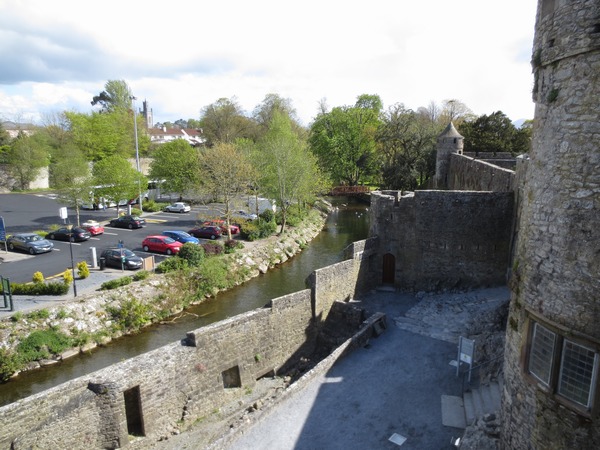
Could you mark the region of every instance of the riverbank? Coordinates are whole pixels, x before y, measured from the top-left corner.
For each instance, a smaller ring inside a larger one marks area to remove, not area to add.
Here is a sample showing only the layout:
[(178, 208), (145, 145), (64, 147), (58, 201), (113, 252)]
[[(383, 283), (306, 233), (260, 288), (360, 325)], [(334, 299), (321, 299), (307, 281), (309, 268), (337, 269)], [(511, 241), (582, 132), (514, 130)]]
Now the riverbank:
[[(189, 273), (169, 273), (165, 274), (151, 274), (148, 278), (116, 289), (105, 291), (91, 290), (75, 298), (70, 296), (47, 302), (40, 302), (26, 312), (18, 312), (0, 320), (0, 342), (6, 343), (0, 350), (0, 376), (5, 376), (55, 363), (83, 352), (87, 352), (100, 345), (105, 345), (114, 339), (137, 331), (142, 327), (163, 321), (175, 322), (186, 307), (202, 302), (206, 297), (198, 297), (184, 290), (197, 286)], [(231, 254), (210, 258), (226, 268), (226, 284), (212, 288), (213, 296), (221, 289), (238, 285), (279, 265), (303, 250), (307, 244), (319, 234), (325, 223), (326, 215), (315, 210), (297, 227), (290, 227), (282, 234), (251, 242), (244, 242), (244, 247)], [(22, 348), (36, 345), (29, 337), (37, 331), (48, 339), (58, 336), (66, 336), (75, 344), (61, 349), (52, 354), (48, 353), (49, 345), (42, 345), (47, 354), (22, 368), (17, 367), (13, 358), (17, 350), (32, 350)], [(112, 278), (116, 279), (124, 275), (118, 271), (112, 271)]]

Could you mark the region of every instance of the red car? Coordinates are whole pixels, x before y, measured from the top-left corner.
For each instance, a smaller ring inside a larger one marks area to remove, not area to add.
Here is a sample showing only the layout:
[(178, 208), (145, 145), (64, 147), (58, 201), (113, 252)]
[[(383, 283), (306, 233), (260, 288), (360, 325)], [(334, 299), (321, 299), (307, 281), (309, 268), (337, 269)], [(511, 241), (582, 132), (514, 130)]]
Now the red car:
[(161, 235), (151, 235), (153, 236), (148, 236), (143, 240), (142, 245), (144, 251), (147, 252), (151, 251), (156, 252), (165, 253), (168, 255), (179, 253), (180, 248), (184, 245), (180, 242), (176, 241), (170, 237)]
[[(202, 226), (215, 226), (220, 228), (222, 232), (222, 234), (226, 234), (227, 233), (226, 224), (225, 220), (216, 220), (212, 221), (205, 221)], [(232, 235), (239, 234), (240, 232), (240, 228), (239, 226), (234, 224), (230, 224), (229, 227), (230, 230)]]
[(94, 236), (99, 235), (104, 233), (104, 228), (99, 222), (92, 220), (85, 222), (80, 226), (90, 232), (91, 235)]
[(200, 238), (207, 238), (213, 240), (220, 238), (222, 232), (220, 227), (216, 226), (204, 226), (195, 228), (188, 231), (188, 233), (195, 237)]

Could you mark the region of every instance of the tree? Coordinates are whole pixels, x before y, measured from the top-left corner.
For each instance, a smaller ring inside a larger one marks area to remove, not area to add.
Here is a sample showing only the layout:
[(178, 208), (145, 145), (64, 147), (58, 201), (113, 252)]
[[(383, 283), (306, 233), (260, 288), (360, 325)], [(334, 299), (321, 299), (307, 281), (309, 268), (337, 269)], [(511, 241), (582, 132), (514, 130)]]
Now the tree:
[(18, 181), (19, 188), (23, 190), (28, 189), (29, 185), (39, 174), (41, 168), (48, 166), (49, 151), (49, 147), (42, 134), (33, 134), (31, 137), (20, 132), (16, 139), (12, 141), (4, 158), (9, 167), (9, 171), (13, 177)]
[[(76, 146), (81, 149), (89, 160), (98, 161), (108, 156), (119, 155), (128, 158), (135, 157), (135, 144), (134, 119), (130, 109), (117, 109), (113, 111), (104, 113), (94, 112), (87, 114), (69, 112), (65, 113), (72, 138)], [(139, 153), (146, 152), (150, 142), (149, 138), (143, 129), (143, 121), (138, 120), (138, 147)]]
[(256, 107), (253, 112), (253, 118), (259, 129), (257, 138), (259, 138), (268, 130), (273, 118), (276, 113), (289, 117), (293, 129), (298, 135), (303, 136), (306, 131), (300, 124), (295, 110), (290, 99), (283, 98), (277, 94), (271, 93), (266, 95), (261, 104)]
[(395, 104), (390, 107), (383, 116), (382, 123), (377, 132), (376, 139), (379, 145), (379, 150), (382, 184), (386, 189), (413, 190), (423, 185), (428, 178), (435, 174), (435, 162), (436, 138), (441, 131), (441, 126), (431, 120), (431, 116), (418, 113), (405, 108), (403, 104)]
[(10, 144), (11, 138), (8, 132), (4, 127), (1, 121), (0, 122), (0, 147)]
[(301, 140), (293, 130), (293, 126), (289, 117), (276, 112), (273, 117), (269, 129), (259, 144), (262, 153), (264, 164), (262, 168), (263, 172), (262, 184), (269, 197), (275, 199), (282, 216), (280, 233), (284, 233), (288, 212), (293, 200), (305, 198), (310, 194), (312, 185), (313, 193), (322, 186), (315, 159), (311, 157), (305, 142)]
[(127, 83), (123, 80), (109, 80), (105, 85), (105, 90), (98, 95), (94, 96), (92, 102), (91, 101), (92, 106), (99, 104), (102, 112), (113, 112), (117, 110), (126, 110), (131, 108), (132, 96), (131, 90)]
[(187, 141), (180, 139), (175, 140), (161, 145), (153, 152), (153, 160), (150, 166), (150, 177), (155, 180), (164, 180), (160, 187), (164, 190), (177, 193), (181, 196), (192, 187), (196, 187), (199, 183), (200, 159), (198, 150), (191, 146)]
[(231, 239), (231, 231), (229, 227), (232, 216), (233, 202), (239, 195), (245, 192), (252, 178), (253, 167), (243, 153), (238, 150), (234, 144), (228, 143), (216, 143), (213, 147), (205, 150), (202, 156), (202, 170), (203, 188), (224, 203), (224, 215), (227, 227), (228, 239)]
[(119, 202), (123, 200), (130, 200), (138, 197), (142, 186), (147, 186), (147, 179), (140, 173), (124, 158), (117, 155), (113, 155), (102, 160), (94, 164), (93, 171), (93, 181), (96, 186), (95, 197), (102, 197), (117, 204), (117, 216), (119, 212)]
[(319, 114), (312, 125), (310, 131), (309, 140), (310, 148), (318, 158), (321, 166), (329, 173), (334, 183), (340, 184), (355, 185), (368, 180), (375, 172), (375, 157), (376, 151), (375, 134), (380, 122), (381, 101), (377, 95), (361, 95), (353, 107), (336, 107), (331, 112)]
[(500, 111), (496, 111), (490, 115), (483, 115), (472, 121), (466, 121), (461, 124), (458, 130), (464, 138), (464, 152), (488, 152), (492, 153), (509, 152), (514, 155), (524, 153), (529, 150), (530, 143), (531, 129), (528, 127), (517, 129), (506, 115)]
[(253, 121), (246, 117), (238, 103), (233, 99), (221, 98), (214, 103), (203, 108), (200, 123), (204, 135), (207, 140), (207, 145), (210, 146), (214, 145), (218, 142), (227, 143), (231, 143), (240, 138), (249, 137), (254, 134), (255, 125)]
[(51, 178), (53, 181), (52, 187), (56, 189), (58, 196), (57, 200), (61, 203), (76, 209), (76, 224), (80, 225), (80, 208), (83, 201), (88, 199), (93, 188), (94, 183), (92, 178), (89, 164), (82, 152), (72, 144), (70, 144), (53, 153), (53, 161), (50, 166)]

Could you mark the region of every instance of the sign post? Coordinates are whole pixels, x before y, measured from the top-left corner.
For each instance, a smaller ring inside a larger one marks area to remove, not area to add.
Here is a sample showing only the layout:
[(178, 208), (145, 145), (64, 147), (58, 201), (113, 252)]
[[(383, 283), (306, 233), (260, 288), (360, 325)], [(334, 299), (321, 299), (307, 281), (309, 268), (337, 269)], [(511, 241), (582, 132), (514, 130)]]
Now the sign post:
[(5, 252), (8, 253), (8, 248), (6, 238), (6, 232), (5, 225), (3, 217), (0, 216), (0, 239), (4, 244)]
[(461, 361), (469, 365), (469, 370), (468, 381), (471, 382), (471, 375), (474, 353), (474, 340), (467, 339), (461, 336), (459, 339), (458, 351), (458, 355), (456, 367), (456, 375), (459, 375)]

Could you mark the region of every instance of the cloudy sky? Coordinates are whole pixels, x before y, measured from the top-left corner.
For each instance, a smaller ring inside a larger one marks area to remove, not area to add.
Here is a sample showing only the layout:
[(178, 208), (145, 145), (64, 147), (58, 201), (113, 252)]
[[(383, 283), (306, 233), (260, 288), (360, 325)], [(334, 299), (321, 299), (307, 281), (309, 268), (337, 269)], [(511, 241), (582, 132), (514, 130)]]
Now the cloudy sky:
[(353, 104), (360, 94), (378, 94), (386, 107), (399, 102), (412, 109), (449, 99), (462, 100), (477, 116), (501, 110), (512, 120), (533, 118), (531, 53), (537, 0), (505, 0), (499, 3), (486, 0), (305, 0), (301, 2), (278, 0), (233, 0), (223, 1), (181, 0), (159, 1), (117, 0), (89, 1), (75, 0), (0, 0), (0, 119), (41, 122), (46, 113), (67, 110), (91, 112), (91, 98), (103, 90), (107, 80), (125, 80), (140, 103), (145, 98), (153, 109), (155, 122), (200, 117), (201, 109), (221, 98), (233, 98), (249, 113), (271, 92), (290, 99), (305, 126), (316, 116), (322, 98), (329, 107)]

